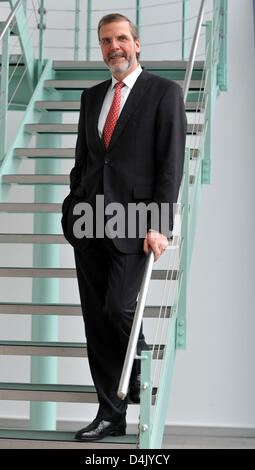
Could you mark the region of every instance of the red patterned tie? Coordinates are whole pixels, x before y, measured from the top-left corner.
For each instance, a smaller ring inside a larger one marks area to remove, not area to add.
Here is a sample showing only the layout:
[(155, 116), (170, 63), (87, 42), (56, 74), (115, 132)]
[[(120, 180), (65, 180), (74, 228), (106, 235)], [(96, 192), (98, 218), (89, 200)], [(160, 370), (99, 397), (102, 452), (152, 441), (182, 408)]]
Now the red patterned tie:
[(120, 108), (121, 100), (121, 88), (126, 84), (120, 81), (116, 84), (116, 88), (114, 97), (108, 114), (106, 120), (105, 125), (103, 131), (103, 139), (106, 149), (108, 148), (118, 117)]

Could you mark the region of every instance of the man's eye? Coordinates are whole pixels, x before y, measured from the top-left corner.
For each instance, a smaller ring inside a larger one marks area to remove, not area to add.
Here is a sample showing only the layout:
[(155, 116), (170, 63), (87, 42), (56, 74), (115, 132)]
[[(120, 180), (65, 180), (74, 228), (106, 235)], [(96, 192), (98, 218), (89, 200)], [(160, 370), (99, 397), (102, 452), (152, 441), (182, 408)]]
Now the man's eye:
[(111, 43), (109, 42), (111, 42), (109, 38), (105, 38), (101, 40), (101, 42), (103, 45), (107, 45)]
[(127, 39), (127, 37), (125, 36), (120, 36), (118, 39), (121, 41), (126, 41)]

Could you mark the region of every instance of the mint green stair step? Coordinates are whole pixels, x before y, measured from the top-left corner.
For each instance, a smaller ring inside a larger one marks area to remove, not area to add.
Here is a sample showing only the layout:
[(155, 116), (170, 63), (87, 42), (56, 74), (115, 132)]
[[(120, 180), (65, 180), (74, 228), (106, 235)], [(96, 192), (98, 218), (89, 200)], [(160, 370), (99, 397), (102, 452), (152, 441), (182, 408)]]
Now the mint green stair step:
[[(27, 244), (34, 244), (32, 243), (41, 244), (68, 244), (67, 240), (65, 239), (64, 235), (60, 234), (34, 234), (30, 233), (30, 234), (24, 233), (26, 234), (20, 233), (0, 233), (0, 243), (5, 243), (9, 244), (11, 243), (20, 244), (18, 243)], [(168, 246), (166, 250), (179, 247), (179, 237), (175, 236)]]
[(63, 204), (57, 203), (20, 203), (14, 202), (16, 203), (0, 203), (0, 212), (7, 212), (28, 213), (61, 213), (62, 205)]
[[(57, 101), (62, 102), (66, 101), (70, 102), (77, 101), (80, 103), (81, 96), (83, 89), (79, 89), (63, 88), (56, 89), (52, 87), (47, 89), (50, 91), (50, 97), (47, 101)], [(199, 89), (195, 90), (189, 89), (186, 106), (186, 110), (190, 102), (193, 109), (197, 107), (196, 106), (197, 102), (202, 103), (204, 99), (204, 91)], [(46, 101), (46, 97), (42, 100)], [(79, 110), (73, 110), (77, 112)], [(40, 108), (35, 108), (38, 109)]]
[[(20, 303), (0, 302), (0, 314), (31, 315), (43, 315), (78, 316), (82, 316), (81, 306), (77, 304), (59, 304), (47, 303), (43, 304), (29, 303)], [(152, 318), (160, 316), (166, 318), (170, 318), (172, 314), (171, 311), (171, 306), (145, 306), (144, 317)]]
[[(37, 278), (76, 278), (76, 270), (72, 268), (47, 268), (13, 267), (0, 267), (0, 277), (20, 277), (24, 278), (28, 277)], [(151, 280), (163, 280), (167, 279), (176, 281), (178, 278), (178, 270), (153, 270), (152, 273)]]
[(87, 357), (87, 347), (86, 343), (50, 342), (23, 341), (22, 341), (0, 341), (0, 355), (20, 355), (43, 356), (68, 357)]
[[(80, 100), (78, 101), (67, 101), (69, 100), (61, 101), (53, 100), (51, 101), (39, 101), (35, 102), (35, 105), (36, 109), (43, 110), (51, 111), (72, 112), (78, 112), (80, 109)], [(186, 103), (185, 107), (187, 112), (197, 111), (201, 111), (204, 110), (204, 104), (202, 100), (198, 102), (193, 102), (191, 101)]]
[[(26, 185), (42, 184), (61, 185), (70, 185), (70, 178), (69, 174), (13, 174), (9, 174), (1, 176), (3, 183), (13, 184), (13, 183), (17, 184)], [(190, 174), (190, 185), (194, 184), (194, 176)]]
[[(18, 355), (41, 356), (68, 357), (87, 357), (87, 343), (54, 342), (47, 342), (25, 341), (0, 341), (0, 355)], [(153, 359), (163, 359), (164, 345), (155, 345), (153, 353)], [(152, 351), (153, 346), (149, 345), (149, 346)]]
[(29, 244), (33, 243), (42, 244), (68, 244), (67, 240), (65, 239), (64, 235), (58, 234), (20, 234), (16, 233), (14, 234), (4, 233), (0, 233), (0, 243), (16, 243)]
[[(14, 382), (10, 383), (0, 383), (0, 400), (34, 401), (44, 401), (76, 403), (98, 403), (97, 394), (94, 386), (82, 385), (52, 384), (17, 383)], [(155, 399), (157, 390), (154, 386), (152, 393), (152, 404), (155, 404)]]
[(16, 148), (14, 151), (14, 155), (17, 159), (19, 157), (36, 158), (74, 158), (75, 154), (75, 148)]
[[(44, 86), (48, 88), (63, 89), (73, 90), (77, 89), (84, 90), (84, 89), (89, 88), (98, 84), (102, 82), (104, 80), (82, 80), (66, 79), (64, 80), (46, 80), (45, 79)], [(197, 90), (204, 89), (204, 81), (200, 80), (191, 80), (189, 89), (193, 90)], [(175, 80), (182, 88), (184, 84), (184, 80)]]
[[(26, 124), (25, 126), (25, 130), (27, 133), (36, 134), (77, 134), (78, 124)], [(194, 134), (201, 133), (203, 128), (203, 124), (188, 124), (187, 129), (187, 134)]]
[[(69, 69), (74, 70), (78, 70), (82, 69), (87, 71), (88, 70), (106, 70), (106, 64), (102, 61), (86, 61), (64, 60), (53, 60), (53, 68), (56, 70), (67, 70)], [(182, 68), (186, 69), (187, 65), (187, 61), (181, 61), (183, 60), (175, 61), (177, 60), (171, 61), (167, 60), (165, 61), (140, 61), (141, 66), (145, 67), (149, 69), (153, 69), (160, 70), (165, 68), (170, 69), (177, 69)], [(204, 69), (204, 61), (194, 61), (194, 69)]]
[(97, 85), (103, 81), (104, 80), (76, 80), (72, 79), (70, 80), (66, 79), (64, 80), (45, 80), (44, 82), (44, 86), (48, 88), (63, 89), (78, 89), (82, 90), (86, 88), (89, 88), (93, 86)]
[(76, 112), (80, 110), (80, 101), (68, 101), (64, 100), (66, 101), (36, 101), (35, 104), (35, 108), (40, 109), (45, 109), (49, 111), (53, 110), (54, 111), (65, 111), (70, 112), (74, 111)]
[[(53, 101), (78, 101), (80, 102), (81, 95), (83, 90), (81, 89), (67, 89), (69, 88), (63, 89), (56, 89), (52, 87), (47, 90), (50, 90), (50, 100)], [(204, 91), (199, 89), (197, 90), (189, 90), (188, 96), (187, 98), (187, 102), (193, 102), (193, 107), (194, 107), (197, 101), (201, 103), (203, 100), (204, 95)]]
[(97, 449), (105, 448), (106, 449), (132, 449), (136, 448), (137, 436), (134, 434), (127, 434), (124, 436), (119, 436), (113, 437), (109, 436), (99, 441), (95, 441), (87, 443), (79, 442), (74, 439), (75, 432), (59, 431), (42, 431), (22, 429), (0, 429), (0, 448), (5, 449), (17, 449), (19, 448), (30, 449)]
[(70, 179), (69, 174), (65, 175), (59, 174), (6, 174), (8, 175), (3, 175), (2, 180), (5, 183), (29, 184), (44, 184), (65, 185), (70, 185)]
[[(15, 158), (56, 158), (73, 159), (75, 156), (75, 148), (16, 148), (14, 151)], [(192, 147), (190, 150), (191, 159), (196, 159), (198, 156), (198, 149)]]
[(29, 315), (46, 315), (77, 316), (81, 316), (82, 314), (81, 306), (78, 304), (44, 303), (46, 304), (38, 303), (40, 304), (35, 303), (1, 302), (0, 305), (0, 314)]
[(35, 133), (42, 134), (77, 134), (78, 124), (26, 124), (25, 127), (25, 131), (28, 133), (37, 134)]
[[(96, 61), (96, 60), (87, 61), (85, 60), (53, 60), (53, 68), (56, 70), (65, 70), (69, 69), (73, 70), (77, 69), (82, 69), (86, 70), (93, 69), (99, 70), (98, 69), (106, 70), (106, 64), (101, 60)], [(182, 68), (187, 68), (187, 60), (143, 60), (140, 63), (142, 67), (158, 69), (168, 68), (169, 69), (171, 68), (175, 69)], [(204, 68), (204, 60), (195, 60), (194, 65), (194, 69), (200, 68), (198, 69)]]

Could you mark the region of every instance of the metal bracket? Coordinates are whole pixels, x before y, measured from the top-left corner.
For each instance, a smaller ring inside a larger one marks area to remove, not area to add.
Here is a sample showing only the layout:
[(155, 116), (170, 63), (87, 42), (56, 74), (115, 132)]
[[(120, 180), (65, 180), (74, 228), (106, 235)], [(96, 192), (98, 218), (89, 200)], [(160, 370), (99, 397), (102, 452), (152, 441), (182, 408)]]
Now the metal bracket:
[(205, 184), (210, 184), (211, 182), (211, 160), (205, 159), (202, 162), (202, 183)]
[(141, 362), (141, 379), (140, 402), (140, 412), (139, 435), (139, 448), (146, 449), (150, 449), (150, 436), (151, 411), (152, 389), (152, 351), (143, 351), (141, 357), (142, 361)]

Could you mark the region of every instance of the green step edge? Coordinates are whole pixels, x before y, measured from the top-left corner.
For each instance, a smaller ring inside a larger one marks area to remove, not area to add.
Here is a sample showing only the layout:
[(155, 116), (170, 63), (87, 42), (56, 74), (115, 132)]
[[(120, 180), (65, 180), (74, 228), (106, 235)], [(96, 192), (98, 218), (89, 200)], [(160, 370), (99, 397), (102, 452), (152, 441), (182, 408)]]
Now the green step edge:
[[(56, 347), (63, 348), (61, 347), (67, 348), (65, 347), (74, 348), (87, 348), (87, 343), (83, 343), (63, 342), (56, 342), (52, 341), (44, 342), (35, 341), (13, 340), (0, 340), (0, 346), (19, 346), (50, 347)], [(165, 346), (161, 345), (160, 344), (160, 349), (163, 350)], [(151, 349), (154, 347), (151, 345), (149, 345), (149, 348)], [(158, 345), (155, 345), (155, 347), (158, 351)]]
[[(29, 439), (27, 440), (48, 441), (58, 441), (75, 442), (80, 443), (74, 439), (75, 432), (59, 431), (39, 431), (35, 430), (15, 429), (0, 429), (0, 439), (15, 439), (22, 440)], [(111, 443), (113, 442), (117, 444), (135, 444), (137, 440), (137, 436), (133, 434), (128, 434), (124, 436), (115, 436), (113, 437), (109, 436), (102, 439), (98, 442), (105, 443)], [(96, 440), (92, 442), (97, 442)]]
[(81, 385), (57, 384), (46, 384), (28, 383), (4, 382), (6, 383), (0, 382), (0, 390), (10, 390), (33, 391), (44, 391), (61, 392), (65, 392), (92, 393), (96, 393), (95, 386)]
[[(96, 393), (96, 390), (94, 386), (84, 385), (80, 385), (58, 384), (49, 384), (27, 383), (5, 382), (0, 382), (0, 390), (9, 390), (32, 391), (48, 391), (53, 392), (88, 393)], [(152, 395), (155, 395), (157, 390), (156, 388), (153, 388)]]
[(0, 346), (20, 346), (51, 347), (58, 347), (63, 348), (61, 347), (67, 348), (65, 347), (76, 348), (86, 348), (88, 344), (84, 343), (63, 342), (58, 342), (50, 341), (46, 342), (30, 341), (24, 341), (20, 340), (16, 341), (10, 340), (1, 340), (0, 342)]

